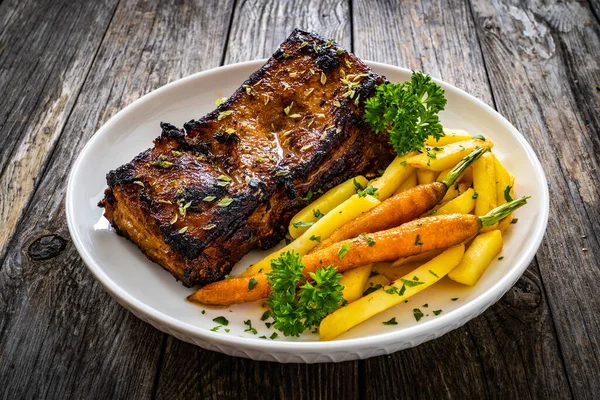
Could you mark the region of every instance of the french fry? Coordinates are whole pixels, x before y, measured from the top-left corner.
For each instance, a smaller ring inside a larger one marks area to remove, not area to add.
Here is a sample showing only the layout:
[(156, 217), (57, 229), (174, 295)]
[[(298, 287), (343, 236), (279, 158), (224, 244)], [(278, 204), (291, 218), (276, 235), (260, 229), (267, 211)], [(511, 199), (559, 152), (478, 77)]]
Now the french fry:
[[(506, 195), (508, 194), (510, 198), (514, 198), (514, 187), (515, 177), (507, 171), (497, 157), (494, 157), (494, 163), (496, 174), (496, 188), (498, 205), (505, 204), (508, 200)], [(503, 233), (511, 223), (513, 218), (511, 214), (499, 222), (498, 229)]]
[(413, 170), (413, 171), (396, 190), (394, 193), (394, 195), (401, 193), (416, 186), (417, 186), (417, 178), (416, 171)]
[(472, 188), (470, 188), (464, 192), (464, 193), (440, 207), (436, 212), (437, 215), (450, 214), (454, 213), (467, 214), (471, 212), (475, 206), (475, 199), (472, 198), (475, 192)]
[(340, 280), (340, 284), (344, 287), (342, 292), (344, 300), (348, 303), (350, 303), (360, 298), (364, 290), (364, 287), (372, 272), (373, 264), (367, 264), (367, 265), (355, 268), (344, 272)]
[(377, 205), (381, 202), (372, 196), (359, 197), (355, 194), (332, 210), (314, 224), (301, 236), (282, 249), (273, 253), (257, 263), (251, 266), (242, 273), (242, 276), (254, 275), (260, 271), (267, 272), (271, 271), (270, 261), (275, 258), (279, 257), (282, 253), (290, 250), (294, 250), (301, 255), (305, 255), (322, 240), (326, 239), (330, 235), (339, 227), (356, 218)]
[(370, 276), (363, 287), (363, 293), (369, 289), (374, 290), (379, 287), (382, 287), (390, 284), (392, 282), (384, 275), (378, 274), (374, 276)]
[(451, 168), (478, 146), (480, 147), (489, 148), (493, 147), (493, 143), (489, 140), (472, 139), (464, 141), (452, 143), (447, 145), (433, 148), (428, 146), (424, 152), (408, 159), (407, 162), (411, 167), (426, 169), (434, 171), (442, 171)]
[(464, 245), (460, 244), (446, 250), (441, 254), (410, 273), (395, 281), (391, 285), (375, 291), (335, 311), (322, 320), (319, 330), (321, 340), (331, 340), (355, 326), (372, 317), (400, 303), (427, 288), (438, 281), (461, 262), (464, 252)]
[[(498, 206), (497, 200), (496, 181), (496, 173), (493, 153), (487, 152), (474, 162), (473, 167), (473, 188), (476, 194), (475, 208), (474, 215), (481, 216), (486, 214), (491, 210)], [(497, 228), (497, 224), (484, 228), (482, 232), (493, 230)]]
[(467, 190), (469, 189), (470, 185), (465, 183), (455, 183), (455, 184), (450, 187), (449, 187), (447, 192), (443, 198), (440, 203), (443, 204), (457, 197), (462, 194)]
[(486, 233), (482, 233), (475, 237), (472, 243), (467, 250), (461, 262), (448, 274), (449, 278), (459, 283), (472, 286), (477, 283), (481, 276), (500, 252), (503, 244), (501, 231), (494, 230)]
[(457, 129), (443, 128), (445, 136), (444, 136), (437, 140), (433, 137), (428, 137), (425, 143), (426, 146), (441, 146), (453, 143), (472, 139), (472, 137), (466, 130)]
[(434, 171), (423, 169), (417, 169), (416, 171), (417, 177), (417, 181), (419, 185), (423, 185), (435, 182), (436, 173)]
[(318, 210), (321, 214), (326, 214), (333, 209), (356, 193), (354, 180), (363, 187), (367, 185), (368, 181), (364, 176), (358, 176), (344, 182), (328, 191), (316, 200), (309, 204), (295, 215), (290, 222), (288, 229), (289, 233), (292, 238), (297, 238), (310, 228), (307, 226), (294, 226), (294, 224), (315, 222), (319, 219), (316, 215)]
[(413, 171), (413, 168), (408, 165), (406, 160), (418, 153), (412, 152), (402, 156), (396, 157), (385, 170), (382, 176), (376, 178), (368, 183), (376, 189), (377, 189), (377, 198), (381, 201), (383, 201), (391, 196), (394, 192)]

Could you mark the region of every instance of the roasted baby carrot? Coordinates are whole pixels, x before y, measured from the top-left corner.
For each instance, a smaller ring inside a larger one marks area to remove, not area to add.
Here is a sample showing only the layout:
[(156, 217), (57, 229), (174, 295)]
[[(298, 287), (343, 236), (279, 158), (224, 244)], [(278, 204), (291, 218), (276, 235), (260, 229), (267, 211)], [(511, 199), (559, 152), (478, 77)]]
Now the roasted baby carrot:
[(459, 162), (446, 176), (442, 182), (434, 182), (429, 184), (416, 186), (389, 198), (357, 218), (347, 223), (336, 230), (311, 251), (314, 253), (344, 239), (354, 238), (363, 233), (377, 232), (395, 227), (414, 219), (431, 209), (443, 199), (447, 191), (468, 167), (484, 153), (489, 149), (485, 148), (477, 148)]
[[(444, 249), (461, 243), (473, 237), (484, 227), (491, 226), (526, 203), (528, 196), (502, 205), (480, 217), (469, 214), (452, 214), (427, 217), (406, 223), (398, 227), (335, 243), (328, 247), (302, 257), (302, 262), (305, 267), (303, 271), (305, 276), (321, 267), (332, 265), (340, 272), (371, 263), (385, 261), (390, 261), (438, 249)], [(251, 276), (232, 278), (207, 285), (187, 298), (191, 301), (217, 305), (227, 305), (253, 301), (266, 297), (270, 294), (270, 287), (264, 273)]]

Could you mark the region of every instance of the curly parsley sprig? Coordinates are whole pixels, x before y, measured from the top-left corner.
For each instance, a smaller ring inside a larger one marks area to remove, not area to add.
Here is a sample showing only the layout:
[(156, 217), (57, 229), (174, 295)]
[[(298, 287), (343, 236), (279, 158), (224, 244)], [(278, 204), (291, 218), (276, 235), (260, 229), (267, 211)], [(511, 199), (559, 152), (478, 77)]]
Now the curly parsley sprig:
[(364, 120), (370, 125), (376, 134), (387, 132), (391, 143), (398, 155), (402, 155), (414, 150), (420, 150), (428, 136), (432, 136), (437, 139), (445, 135), (437, 114), (445, 108), (446, 100), (443, 89), (431, 80), (430, 76), (414, 70), (410, 81), (395, 84), (389, 83), (377, 86), (375, 95), (366, 101)]
[(287, 336), (298, 336), (306, 330), (318, 325), (323, 318), (340, 306), (343, 300), (342, 293), (343, 286), (340, 284), (341, 274), (332, 266), (317, 269), (314, 273), (308, 273), (314, 282), (305, 281), (302, 272), (304, 266), (299, 255), (292, 250), (284, 253), (279, 257), (271, 261), (272, 272), (267, 273), (268, 282), (271, 286), (271, 294), (267, 306), (271, 308), (271, 315), (274, 320), (273, 326)]

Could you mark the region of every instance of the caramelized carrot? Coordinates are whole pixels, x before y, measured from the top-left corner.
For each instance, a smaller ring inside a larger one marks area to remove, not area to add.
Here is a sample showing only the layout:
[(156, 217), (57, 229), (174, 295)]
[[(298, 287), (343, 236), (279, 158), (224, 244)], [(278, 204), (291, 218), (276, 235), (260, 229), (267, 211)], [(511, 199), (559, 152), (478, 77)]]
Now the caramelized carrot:
[(478, 148), (473, 151), (457, 164), (446, 176), (442, 182), (434, 182), (429, 184), (416, 186), (406, 191), (395, 195), (353, 220), (340, 227), (313, 249), (311, 252), (316, 252), (344, 239), (354, 238), (363, 233), (377, 232), (395, 227), (414, 219), (431, 209), (443, 199), (447, 191), (468, 167), (485, 152), (488, 148)]
[[(390, 261), (438, 249), (444, 249), (463, 242), (475, 236), (482, 227), (490, 226), (526, 203), (527, 196), (503, 205), (480, 217), (468, 214), (452, 214), (427, 217), (406, 223), (398, 227), (370, 234), (366, 236), (335, 243), (326, 248), (304, 256), (302, 260), (305, 267), (303, 271), (305, 276), (321, 267), (332, 265), (340, 272), (371, 263), (385, 261)], [(258, 300), (270, 295), (270, 288), (264, 272), (253, 276), (232, 278), (207, 285), (188, 297), (190, 301), (211, 304), (227, 305)]]

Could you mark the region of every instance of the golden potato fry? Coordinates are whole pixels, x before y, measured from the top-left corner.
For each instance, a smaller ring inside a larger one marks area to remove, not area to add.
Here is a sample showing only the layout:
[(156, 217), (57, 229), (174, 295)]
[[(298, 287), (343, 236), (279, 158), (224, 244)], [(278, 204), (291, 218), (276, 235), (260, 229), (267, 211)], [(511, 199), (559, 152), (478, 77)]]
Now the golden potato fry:
[(424, 169), (417, 169), (416, 172), (417, 177), (417, 181), (419, 185), (423, 185), (435, 182), (435, 178), (436, 174), (435, 171), (428, 170)]
[(476, 283), (484, 272), (501, 251), (503, 243), (502, 238), (502, 233), (498, 230), (494, 230), (490, 232), (479, 234), (473, 241), (466, 251), (462, 260), (459, 265), (448, 274), (449, 278), (459, 283), (472, 286)]
[(368, 180), (362, 176), (358, 176), (350, 179), (328, 191), (319, 198), (308, 205), (294, 216), (290, 222), (288, 229), (291, 237), (295, 239), (307, 230), (310, 226), (299, 226), (299, 224), (306, 223), (313, 223), (317, 221), (319, 213), (326, 214), (343, 202), (356, 193), (354, 180), (363, 187), (367, 186)]
[(464, 193), (465, 191), (469, 189), (470, 185), (466, 183), (455, 183), (455, 184), (448, 188), (448, 190), (445, 195), (440, 204), (444, 204), (453, 199)]
[(372, 272), (373, 264), (369, 264), (364, 266), (358, 267), (347, 271), (342, 274), (342, 278), (340, 280), (340, 284), (344, 287), (342, 292), (344, 300), (348, 303), (350, 303), (362, 297), (362, 293), (364, 292), (364, 287)]
[(384, 171), (383, 175), (370, 181), (369, 184), (370, 185), (377, 189), (377, 193), (376, 197), (381, 201), (383, 201), (391, 196), (394, 192), (406, 179), (413, 172), (413, 168), (406, 163), (408, 159), (417, 154), (415, 151), (402, 156), (396, 157)]
[(416, 168), (421, 168), (436, 171), (443, 171), (453, 167), (463, 158), (474, 150), (477, 146), (482, 147), (493, 147), (493, 143), (489, 139), (483, 140), (477, 139), (473, 139), (436, 147), (426, 147), (424, 152), (408, 159), (407, 164)]
[[(475, 192), (474, 196), (476, 197), (474, 215), (481, 216), (486, 214), (497, 206), (496, 177), (496, 173), (493, 153), (487, 152), (474, 162), (473, 167), (473, 188)], [(482, 232), (490, 231), (497, 228), (497, 224), (482, 229)]]
[(381, 262), (379, 263), (375, 263), (372, 271), (380, 274), (384, 276), (391, 281), (394, 281), (402, 277), (410, 272), (414, 270), (425, 262), (415, 262), (394, 266), (393, 263), (385, 262)]
[(472, 137), (466, 130), (457, 129), (443, 128), (445, 135), (438, 140), (430, 136), (426, 139), (425, 145), (430, 146), (441, 146), (453, 143), (472, 139)]
[(475, 205), (475, 199), (472, 198), (475, 192), (472, 188), (470, 188), (464, 192), (464, 193), (452, 200), (451, 200), (442, 206), (436, 211), (436, 215), (450, 214), (455, 213), (468, 214), (474, 209)]
[(417, 177), (416, 172), (413, 168), (413, 171), (395, 191), (393, 194), (395, 195), (417, 186)]
[(341, 226), (350, 221), (379, 204), (381, 202), (372, 196), (359, 197), (355, 194), (341, 204), (336, 207), (320, 219), (298, 238), (282, 249), (273, 253), (257, 263), (251, 266), (242, 273), (242, 276), (254, 275), (260, 271), (267, 272), (271, 271), (270, 261), (275, 258), (279, 257), (282, 253), (290, 250), (294, 250), (302, 256), (306, 254), (322, 240), (328, 237), (334, 231)]
[[(498, 206), (505, 204), (508, 200), (508, 198), (515, 199), (514, 188), (515, 177), (507, 171), (497, 157), (494, 157), (494, 162), (496, 173), (496, 189)], [(502, 219), (498, 224), (498, 229), (503, 233), (511, 223), (513, 218), (512, 214)]]
[(391, 285), (375, 291), (335, 311), (322, 320), (319, 329), (321, 340), (330, 340), (368, 319), (398, 304), (435, 283), (444, 276), (459, 263), (464, 253), (464, 245), (460, 244), (446, 250), (441, 254), (425, 264), (401, 278), (395, 281)]

